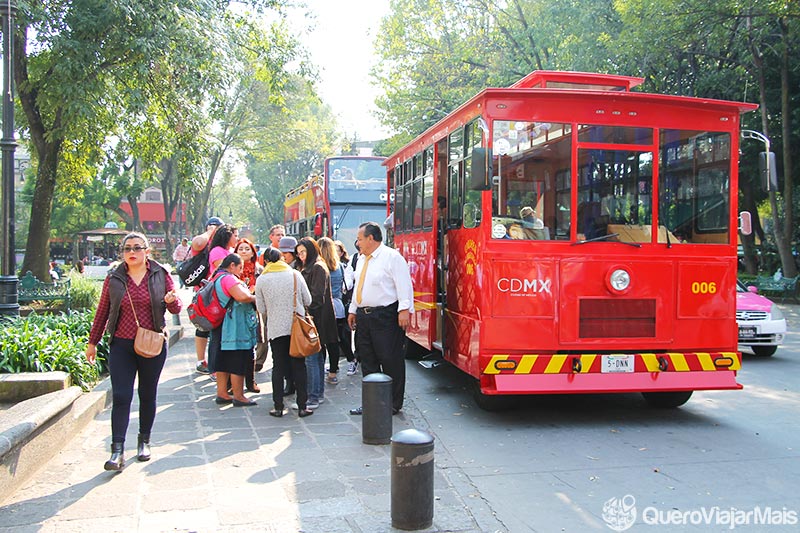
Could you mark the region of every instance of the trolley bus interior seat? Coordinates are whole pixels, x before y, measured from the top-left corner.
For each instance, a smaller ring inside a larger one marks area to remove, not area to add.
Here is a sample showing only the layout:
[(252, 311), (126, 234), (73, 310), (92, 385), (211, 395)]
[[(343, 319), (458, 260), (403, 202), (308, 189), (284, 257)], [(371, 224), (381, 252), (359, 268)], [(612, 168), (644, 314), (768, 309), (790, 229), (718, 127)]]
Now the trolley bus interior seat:
[[(608, 233), (614, 233), (618, 234), (617, 240), (625, 242), (644, 243), (651, 243), (651, 225), (610, 224), (608, 224)], [(663, 226), (659, 226), (659, 242), (667, 242), (667, 234), (669, 234), (669, 242), (673, 244), (681, 243), (676, 237)]]
[(525, 227), (518, 223), (514, 223), (508, 226), (508, 233), (511, 239), (534, 240), (550, 240), (549, 232), (549, 228), (536, 229)]

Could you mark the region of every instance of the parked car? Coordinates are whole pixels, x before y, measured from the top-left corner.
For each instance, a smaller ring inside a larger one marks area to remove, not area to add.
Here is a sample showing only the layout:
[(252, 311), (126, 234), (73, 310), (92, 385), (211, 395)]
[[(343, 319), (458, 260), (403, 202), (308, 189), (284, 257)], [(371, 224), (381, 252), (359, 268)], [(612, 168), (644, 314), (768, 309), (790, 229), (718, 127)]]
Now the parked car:
[(739, 329), (738, 340), (740, 345), (749, 346), (757, 356), (772, 356), (783, 341), (787, 330), (786, 321), (779, 307), (767, 298), (757, 294), (757, 288), (753, 286), (745, 286), (741, 281), (737, 281), (737, 298), (736, 317)]

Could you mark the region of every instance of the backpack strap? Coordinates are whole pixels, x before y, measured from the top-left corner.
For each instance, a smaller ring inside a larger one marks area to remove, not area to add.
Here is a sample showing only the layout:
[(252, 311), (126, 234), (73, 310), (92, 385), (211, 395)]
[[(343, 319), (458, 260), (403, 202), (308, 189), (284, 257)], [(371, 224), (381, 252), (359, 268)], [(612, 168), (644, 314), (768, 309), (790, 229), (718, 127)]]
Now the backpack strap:
[(233, 301), (233, 297), (225, 294), (223, 290), (221, 285), (220, 280), (224, 277), (231, 274), (227, 272), (223, 271), (217, 271), (211, 281), (215, 284), (215, 290), (217, 294), (217, 297), (223, 307), (227, 308), (231, 305)]

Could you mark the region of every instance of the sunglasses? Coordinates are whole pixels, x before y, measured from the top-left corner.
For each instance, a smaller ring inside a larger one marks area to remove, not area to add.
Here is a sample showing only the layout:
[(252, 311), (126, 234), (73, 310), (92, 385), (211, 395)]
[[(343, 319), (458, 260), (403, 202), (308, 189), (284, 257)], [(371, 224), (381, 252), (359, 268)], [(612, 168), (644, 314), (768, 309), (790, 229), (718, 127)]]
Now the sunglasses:
[(122, 248), (123, 252), (126, 253), (130, 253), (132, 252), (137, 253), (148, 249), (147, 247), (143, 246), (135, 245), (137, 246), (126, 246)]

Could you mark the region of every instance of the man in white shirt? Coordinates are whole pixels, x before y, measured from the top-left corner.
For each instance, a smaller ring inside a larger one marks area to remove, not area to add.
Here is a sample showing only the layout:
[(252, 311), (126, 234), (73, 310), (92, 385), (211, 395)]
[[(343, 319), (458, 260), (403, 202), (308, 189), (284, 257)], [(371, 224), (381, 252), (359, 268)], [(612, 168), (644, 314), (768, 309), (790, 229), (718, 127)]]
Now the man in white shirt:
[[(185, 261), (189, 258), (190, 247), (187, 238), (183, 238), (179, 244), (175, 248), (173, 254), (173, 259), (175, 263), (176, 267), (178, 267)], [(180, 288), (182, 288), (185, 286), (183, 280), (179, 278)]]
[[(383, 245), (381, 229), (377, 223), (367, 222), (359, 227), (357, 240), (361, 254), (355, 272), (355, 291), (349, 308), (348, 323), (355, 332), (355, 345), (361, 361), (363, 375), (382, 372), (392, 377), (393, 413), (397, 414), (402, 409), (405, 385), (405, 364), (404, 355), (405, 331), (410, 323), (410, 315), (413, 311), (413, 290), (408, 264), (396, 250)], [(362, 415), (362, 407), (350, 410), (352, 415)]]

